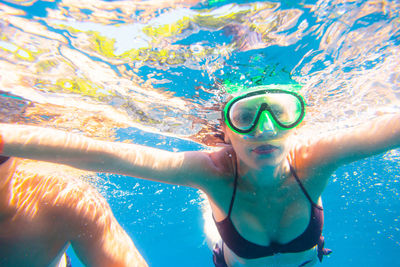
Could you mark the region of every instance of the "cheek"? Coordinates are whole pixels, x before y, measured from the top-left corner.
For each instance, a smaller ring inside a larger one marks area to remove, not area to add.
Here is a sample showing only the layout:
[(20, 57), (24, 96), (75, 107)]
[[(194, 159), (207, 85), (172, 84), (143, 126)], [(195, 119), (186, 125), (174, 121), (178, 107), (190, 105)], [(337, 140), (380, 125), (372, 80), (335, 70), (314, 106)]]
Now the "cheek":
[(231, 139), (231, 144), (236, 153), (239, 157), (243, 159), (246, 158), (251, 157), (251, 153), (249, 144), (244, 139), (240, 137), (236, 137)]
[(226, 138), (227, 143), (231, 144), (235, 151), (240, 150), (246, 146), (242, 138), (239, 137), (234, 134), (230, 133), (229, 133), (225, 135), (225, 140)]

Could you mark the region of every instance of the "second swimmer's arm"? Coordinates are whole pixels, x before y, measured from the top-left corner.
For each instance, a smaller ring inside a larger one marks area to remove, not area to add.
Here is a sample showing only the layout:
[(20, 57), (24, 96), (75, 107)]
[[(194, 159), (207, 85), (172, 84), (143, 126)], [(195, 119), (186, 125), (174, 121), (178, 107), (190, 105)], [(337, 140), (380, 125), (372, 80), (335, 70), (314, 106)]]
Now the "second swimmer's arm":
[(106, 172), (124, 174), (132, 176), (177, 184), (190, 185), (196, 186), (199, 177), (204, 175), (204, 170), (208, 169), (212, 166), (211, 161), (205, 153), (195, 152), (175, 153), (143, 146), (116, 142), (108, 142), (96, 140), (79, 135), (52, 129), (30, 126), (7, 124), (0, 124), (0, 134), (4, 140), (2, 155), (11, 156), (47, 161), (69, 165), (77, 168), (100, 172)]

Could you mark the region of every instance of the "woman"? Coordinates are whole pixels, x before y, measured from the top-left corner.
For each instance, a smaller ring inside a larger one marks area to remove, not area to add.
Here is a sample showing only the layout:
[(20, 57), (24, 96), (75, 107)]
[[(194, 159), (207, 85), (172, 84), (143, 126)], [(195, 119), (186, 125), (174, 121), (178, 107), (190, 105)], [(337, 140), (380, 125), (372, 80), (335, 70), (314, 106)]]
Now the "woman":
[(324, 250), (322, 237), (323, 211), (320, 197), (333, 171), (341, 165), (386, 151), (400, 145), (400, 115), (386, 115), (359, 127), (319, 139), (290, 142), (292, 129), (299, 125), (305, 113), (305, 104), (301, 96), (291, 90), (274, 89), (271, 85), (251, 88), (236, 95), (225, 105), (223, 129), (227, 146), (211, 151), (196, 151), (175, 153), (132, 144), (99, 141), (55, 130), (15, 125), (1, 125), (0, 132), (4, 141), (3, 154), (67, 164), (81, 169), (122, 174), (168, 183), (189, 186), (200, 189), (206, 193), (210, 202), (214, 219), (222, 239), (214, 248), (214, 263), (218, 266), (312, 266), (328, 251)]

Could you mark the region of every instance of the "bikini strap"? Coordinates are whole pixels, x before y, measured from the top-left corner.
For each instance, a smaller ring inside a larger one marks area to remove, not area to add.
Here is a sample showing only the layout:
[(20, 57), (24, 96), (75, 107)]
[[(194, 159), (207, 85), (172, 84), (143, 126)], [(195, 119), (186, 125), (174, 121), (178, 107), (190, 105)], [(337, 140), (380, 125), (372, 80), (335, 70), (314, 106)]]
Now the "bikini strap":
[(294, 176), (302, 191), (313, 207), (315, 207), (321, 210), (323, 210), (323, 208), (316, 204), (311, 198), (304, 186), (300, 180), (296, 172), (290, 163), (289, 162), (290, 170), (291, 172), (293, 176)]
[(233, 155), (234, 167), (235, 180), (234, 181), (234, 187), (232, 196), (228, 213), (227, 217), (230, 218), (234, 202), (236, 194), (237, 189), (238, 177), (239, 177), (238, 173), (238, 169), (237, 160), (235, 155)]

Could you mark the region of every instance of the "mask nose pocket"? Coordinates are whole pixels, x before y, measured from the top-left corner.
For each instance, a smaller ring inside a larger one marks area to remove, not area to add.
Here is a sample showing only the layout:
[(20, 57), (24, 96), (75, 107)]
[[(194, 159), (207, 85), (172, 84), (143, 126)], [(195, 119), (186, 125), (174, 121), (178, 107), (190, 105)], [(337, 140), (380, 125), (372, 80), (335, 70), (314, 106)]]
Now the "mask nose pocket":
[(261, 115), (260, 116), (259, 121), (256, 128), (257, 129), (257, 133), (261, 133), (276, 134), (276, 129), (274, 124), (267, 113), (267, 111), (263, 111)]

